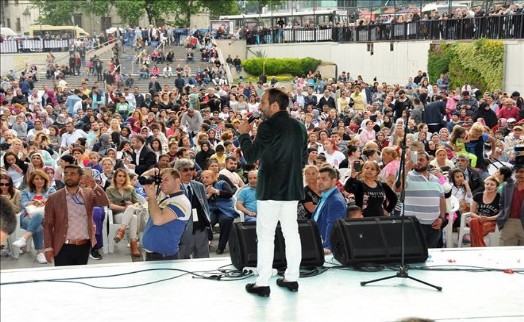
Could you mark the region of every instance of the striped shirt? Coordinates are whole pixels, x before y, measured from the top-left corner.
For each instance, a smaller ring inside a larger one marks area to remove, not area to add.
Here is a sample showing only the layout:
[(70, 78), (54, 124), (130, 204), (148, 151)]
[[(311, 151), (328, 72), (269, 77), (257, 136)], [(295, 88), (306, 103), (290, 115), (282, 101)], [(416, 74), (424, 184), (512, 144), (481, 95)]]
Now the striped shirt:
[(68, 216), (68, 223), (66, 239), (89, 239), (88, 222), (87, 212), (85, 207), (85, 203), (81, 193), (80, 194), (80, 187), (76, 194), (72, 195), (68, 193), (66, 188), (66, 197)]
[(413, 170), (407, 174), (407, 183), (405, 197), (405, 216), (414, 216), (418, 218), (421, 224), (428, 225), (433, 223), (440, 214), (440, 199), (444, 197), (444, 191), (437, 177), (432, 174), (429, 174), (429, 178)]

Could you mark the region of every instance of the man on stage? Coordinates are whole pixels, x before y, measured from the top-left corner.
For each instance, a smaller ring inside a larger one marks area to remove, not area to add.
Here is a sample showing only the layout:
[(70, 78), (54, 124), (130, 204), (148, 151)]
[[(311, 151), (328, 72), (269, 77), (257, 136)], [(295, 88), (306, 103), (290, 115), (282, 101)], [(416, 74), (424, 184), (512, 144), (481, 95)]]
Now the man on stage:
[(307, 161), (307, 135), (304, 125), (291, 117), (287, 111), (289, 104), (289, 97), (279, 89), (271, 88), (264, 93), (259, 107), (264, 121), (259, 125), (256, 138), (252, 141), (250, 137), (251, 125), (245, 119), (239, 128), (239, 141), (241, 149), (247, 162), (253, 163), (259, 160), (259, 171), (257, 189), (257, 223), (256, 227), (258, 240), (257, 257), (257, 270), (259, 275), (255, 283), (246, 284), (247, 292), (267, 297), (270, 293), (269, 281), (271, 277), (274, 249), (274, 240), (276, 225), (280, 222), (286, 245), (286, 259), (288, 264), (284, 277), (277, 279), (277, 285), (292, 291), (298, 291), (299, 268), (301, 260), (301, 245), (297, 219), (297, 207), (298, 201), (304, 199), (304, 193), (302, 177), (302, 170)]

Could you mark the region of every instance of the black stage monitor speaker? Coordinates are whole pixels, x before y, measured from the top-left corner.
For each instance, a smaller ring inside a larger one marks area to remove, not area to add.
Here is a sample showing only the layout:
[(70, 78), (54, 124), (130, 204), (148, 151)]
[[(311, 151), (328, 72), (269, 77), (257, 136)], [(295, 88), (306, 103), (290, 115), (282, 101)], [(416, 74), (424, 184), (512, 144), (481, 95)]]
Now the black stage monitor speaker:
[[(372, 218), (352, 219), (338, 219), (332, 233), (331, 241), (334, 258), (342, 264), (348, 266), (369, 263), (374, 263), (378, 264), (387, 263), (401, 263), (401, 217), (370, 217)], [(419, 222), (416, 217), (404, 216), (405, 240), (405, 263), (416, 263), (425, 262), (428, 257), (428, 248)]]
[[(232, 264), (241, 271), (244, 267), (257, 267), (257, 247), (256, 222), (239, 222), (233, 224), (233, 228), (230, 235), (229, 243), (229, 247)], [(317, 224), (312, 220), (299, 220), (298, 223), (302, 249), (302, 256), (301, 267), (319, 267), (324, 265), (324, 256), (322, 243)], [(277, 269), (284, 268), (287, 266), (285, 258), (285, 241), (279, 224), (276, 228), (273, 267)]]

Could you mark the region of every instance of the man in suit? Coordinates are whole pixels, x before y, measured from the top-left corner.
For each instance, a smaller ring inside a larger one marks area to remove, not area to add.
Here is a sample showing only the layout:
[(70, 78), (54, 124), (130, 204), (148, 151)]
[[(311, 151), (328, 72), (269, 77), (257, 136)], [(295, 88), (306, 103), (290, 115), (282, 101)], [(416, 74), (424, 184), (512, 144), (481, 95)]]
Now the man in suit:
[(140, 176), (142, 173), (151, 168), (154, 167), (157, 162), (156, 156), (155, 152), (145, 145), (146, 141), (145, 137), (141, 135), (134, 135), (131, 139), (131, 147), (135, 150), (132, 154), (132, 162), (127, 159), (123, 161), (126, 166), (131, 169), (134, 169), (135, 173)]
[(45, 259), (50, 263), (54, 260), (55, 266), (76, 265), (83, 265), (87, 264), (90, 248), (96, 244), (95, 231), (95, 225), (93, 221), (93, 206), (103, 207), (109, 205), (109, 201), (103, 189), (97, 185), (92, 176), (83, 176), (83, 171), (78, 165), (66, 165), (63, 172), (66, 187), (50, 195), (45, 207), (44, 230)]
[(277, 285), (294, 292), (298, 291), (299, 270), (301, 259), (301, 247), (300, 236), (298, 232), (297, 213), (298, 201), (304, 199), (304, 191), (302, 179), (302, 170), (307, 161), (307, 134), (304, 124), (292, 118), (287, 111), (290, 99), (286, 93), (276, 88), (271, 88), (262, 95), (262, 100), (259, 106), (264, 121), (259, 125), (256, 139), (252, 140), (250, 133), (252, 129), (250, 124), (245, 119), (239, 128), (240, 135), (238, 139), (242, 151), (247, 162), (252, 163), (259, 160), (259, 174), (256, 193), (258, 201), (257, 206), (258, 215), (256, 228), (258, 241), (257, 252), (257, 270), (259, 275), (255, 283), (246, 284), (246, 292), (267, 297), (270, 293), (269, 281), (271, 277), (274, 248), (275, 229), (279, 221), (285, 238), (287, 267), (284, 277), (277, 279)]
[(199, 258), (209, 258), (209, 237), (208, 232), (210, 232), (210, 214), (208, 202), (204, 185), (198, 181), (193, 180), (195, 172), (195, 165), (193, 161), (182, 157), (175, 162), (175, 167), (178, 171), (180, 175), (181, 187), (191, 204), (191, 215), (188, 221), (184, 232), (181, 236), (178, 255), (180, 259)]
[(322, 193), (322, 197), (313, 214), (312, 217), (318, 225), (321, 235), (325, 254), (331, 253), (331, 246), (330, 239), (333, 228), (337, 219), (346, 217), (347, 206), (343, 195), (338, 189), (336, 185), (337, 181), (337, 174), (335, 169), (329, 166), (319, 169), (319, 177), (318, 184), (319, 188)]

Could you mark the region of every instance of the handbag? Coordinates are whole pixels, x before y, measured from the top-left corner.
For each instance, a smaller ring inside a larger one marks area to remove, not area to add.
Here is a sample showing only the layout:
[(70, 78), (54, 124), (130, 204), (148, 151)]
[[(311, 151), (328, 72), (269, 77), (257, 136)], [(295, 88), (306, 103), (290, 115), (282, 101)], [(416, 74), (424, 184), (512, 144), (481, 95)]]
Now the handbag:
[(45, 206), (39, 206), (29, 205), (27, 206), (26, 207), (26, 211), (30, 218), (32, 218), (37, 215), (40, 214), (43, 216), (45, 215), (44, 208), (45, 210)]

